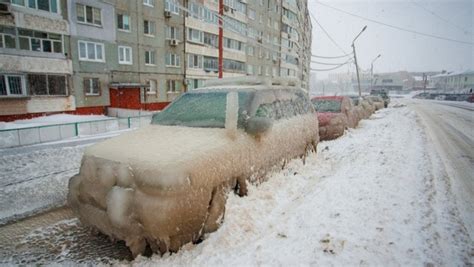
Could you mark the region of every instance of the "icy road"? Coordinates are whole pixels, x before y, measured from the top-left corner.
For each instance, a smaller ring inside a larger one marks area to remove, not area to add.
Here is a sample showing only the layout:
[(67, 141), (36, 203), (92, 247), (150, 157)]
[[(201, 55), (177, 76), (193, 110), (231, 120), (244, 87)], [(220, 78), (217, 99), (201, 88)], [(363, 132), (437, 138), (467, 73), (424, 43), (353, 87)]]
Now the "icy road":
[[(393, 107), (377, 112), (368, 120), (362, 121), (357, 129), (351, 130), (338, 140), (320, 143), (317, 155), (311, 155), (304, 166), (301, 160), (294, 160), (282, 170), (268, 175), (268, 181), (258, 186), (251, 186), (247, 197), (242, 198), (231, 194), (227, 203), (225, 222), (218, 231), (209, 235), (202, 243), (195, 245), (189, 244), (176, 254), (138, 258), (132, 263), (147, 265), (196, 265), (200, 266), (255, 265), (267, 264), (276, 265), (469, 265), (474, 263), (473, 200), (474, 146), (472, 105), (463, 108), (424, 101), (403, 100), (405, 105), (399, 105), (395, 99)], [(90, 234), (73, 216), (67, 208), (61, 208), (0, 227), (0, 263), (128, 263), (129, 255), (122, 243), (112, 244), (105, 237)], [(85, 145), (69, 147), (58, 147), (26, 152), (2, 153), (0, 157), (0, 189), (10, 197), (0, 198), (3, 218), (13, 218), (15, 212), (32, 214), (47, 207), (60, 207), (64, 201), (68, 176), (78, 165)]]

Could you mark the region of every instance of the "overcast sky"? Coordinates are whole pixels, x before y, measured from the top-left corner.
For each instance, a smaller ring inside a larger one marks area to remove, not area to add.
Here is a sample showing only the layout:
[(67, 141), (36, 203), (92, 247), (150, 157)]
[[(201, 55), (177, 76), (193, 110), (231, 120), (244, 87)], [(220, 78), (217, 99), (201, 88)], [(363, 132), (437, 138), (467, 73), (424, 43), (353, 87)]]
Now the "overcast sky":
[[(451, 42), (400, 31), (347, 15), (317, 3), (318, 0), (308, 0), (310, 11), (333, 38), (347, 53), (352, 51), (351, 44), (353, 39), (366, 24), (368, 28), (356, 41), (357, 54), (360, 68), (370, 69), (370, 63), (379, 54), (383, 54), (374, 65), (374, 72), (389, 72), (402, 70), (413, 71), (439, 71), (443, 70), (454, 71), (470, 69), (474, 71), (474, 45)], [(474, 43), (474, 0), (400, 0), (396, 1), (382, 0), (321, 0), (321, 2), (348, 12), (379, 21), (420, 32), (449, 38)], [(317, 24), (313, 20), (313, 54), (324, 56), (342, 55), (342, 51), (334, 45)], [(344, 59), (335, 60), (319, 59), (318, 61), (338, 63), (344, 61)], [(312, 68), (326, 69), (332, 66), (312, 64)], [(332, 72), (347, 72), (349, 67), (344, 67)], [(318, 78), (324, 78), (328, 72), (318, 72)], [(350, 69), (354, 70), (353, 63)]]

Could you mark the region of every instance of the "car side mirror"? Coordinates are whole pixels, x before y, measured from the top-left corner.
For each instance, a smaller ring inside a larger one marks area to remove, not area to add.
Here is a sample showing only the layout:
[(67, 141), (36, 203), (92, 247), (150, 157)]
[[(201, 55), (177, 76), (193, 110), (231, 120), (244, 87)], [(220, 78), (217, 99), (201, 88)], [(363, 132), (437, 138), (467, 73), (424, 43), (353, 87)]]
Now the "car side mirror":
[(269, 118), (259, 117), (252, 117), (247, 120), (246, 129), (245, 129), (248, 134), (256, 136), (263, 134), (267, 132), (271, 129), (273, 124), (273, 120)]

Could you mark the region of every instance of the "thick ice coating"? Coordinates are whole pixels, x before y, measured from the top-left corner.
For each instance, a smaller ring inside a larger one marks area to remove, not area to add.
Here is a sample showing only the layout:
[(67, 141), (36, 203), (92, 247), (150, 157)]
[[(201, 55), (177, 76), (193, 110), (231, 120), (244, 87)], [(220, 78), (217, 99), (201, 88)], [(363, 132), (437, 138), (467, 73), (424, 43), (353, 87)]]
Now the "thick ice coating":
[[(215, 231), (222, 221), (225, 209), (226, 193), (230, 190), (240, 190), (240, 194), (245, 193), (246, 181), (256, 173), (263, 172), (283, 160), (303, 155), (310, 149), (315, 147), (319, 140), (317, 118), (313, 112), (275, 119), (271, 129), (260, 136), (252, 136), (243, 129), (234, 127), (220, 128), (207, 128), (164, 125), (151, 125), (92, 146), (86, 150), (79, 174), (70, 179), (68, 201), (73, 210), (78, 214), (82, 222), (95, 228), (115, 239), (124, 240), (134, 256), (144, 252), (147, 245), (155, 252), (177, 251), (185, 243), (198, 241), (205, 233)], [(236, 95), (227, 97), (227, 101), (237, 101)], [(240, 105), (227, 105), (236, 109)]]

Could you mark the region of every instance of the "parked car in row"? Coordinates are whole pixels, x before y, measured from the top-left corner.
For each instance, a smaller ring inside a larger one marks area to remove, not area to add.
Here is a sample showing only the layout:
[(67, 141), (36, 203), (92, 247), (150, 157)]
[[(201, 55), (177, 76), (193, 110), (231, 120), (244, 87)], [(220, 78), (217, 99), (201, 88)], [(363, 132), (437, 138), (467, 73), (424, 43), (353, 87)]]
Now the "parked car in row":
[(379, 96), (367, 96), (363, 98), (368, 101), (368, 102), (374, 106), (375, 110), (376, 111), (384, 108), (385, 107), (385, 103), (383, 99)]
[(343, 135), (346, 128), (355, 128), (357, 125), (359, 120), (358, 116), (354, 112), (351, 100), (345, 96), (322, 96), (320, 97), (315, 97), (311, 100), (317, 113), (319, 124), (319, 130), (320, 140), (331, 140)]
[(375, 107), (367, 100), (358, 96), (350, 96), (350, 97), (353, 102), (354, 106), (361, 109), (361, 112), (359, 112), (360, 116), (360, 120), (363, 119), (368, 119), (375, 111)]
[(384, 102), (384, 107), (387, 108), (389, 103), (390, 103), (390, 99), (386, 90), (374, 89), (370, 92), (371, 97), (372, 96), (378, 96), (382, 98)]
[(247, 181), (256, 181), (272, 167), (292, 158), (303, 156), (311, 150), (315, 150), (319, 139), (318, 123), (314, 109), (306, 93), (298, 87), (284, 81), (275, 86), (271, 81), (246, 77), (247, 82), (236, 79), (218, 80), (206, 88), (196, 89), (182, 95), (161, 112), (155, 114), (150, 125), (88, 147), (84, 153), (79, 174), (69, 180), (68, 203), (84, 224), (91, 226), (114, 239), (124, 240), (134, 256), (143, 253), (148, 245), (154, 252), (177, 251), (183, 244), (200, 241), (204, 234), (217, 230), (224, 217), (227, 192), (233, 190), (243, 196), (246, 192)]

